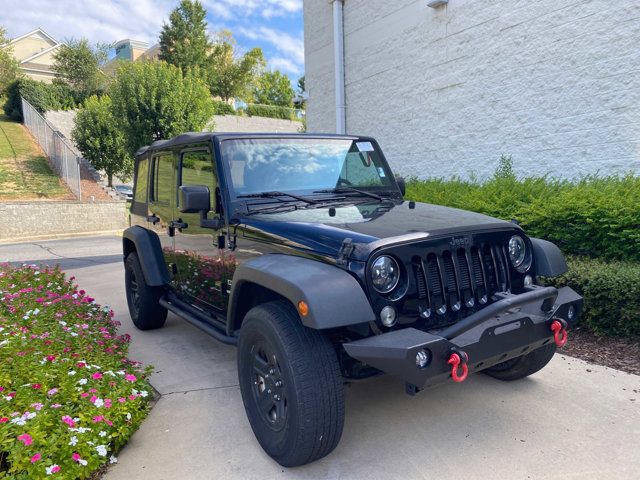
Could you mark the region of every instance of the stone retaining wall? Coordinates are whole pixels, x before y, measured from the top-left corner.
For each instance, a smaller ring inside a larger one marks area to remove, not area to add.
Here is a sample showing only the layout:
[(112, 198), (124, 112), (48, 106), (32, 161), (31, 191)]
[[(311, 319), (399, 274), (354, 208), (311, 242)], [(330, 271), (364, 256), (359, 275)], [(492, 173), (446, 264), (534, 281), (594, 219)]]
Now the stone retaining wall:
[(0, 203), (0, 241), (25, 238), (87, 233), (94, 232), (121, 230), (127, 227), (128, 221), (127, 203), (121, 201), (111, 202), (84, 203), (69, 201), (43, 201), (41, 202), (12, 202)]

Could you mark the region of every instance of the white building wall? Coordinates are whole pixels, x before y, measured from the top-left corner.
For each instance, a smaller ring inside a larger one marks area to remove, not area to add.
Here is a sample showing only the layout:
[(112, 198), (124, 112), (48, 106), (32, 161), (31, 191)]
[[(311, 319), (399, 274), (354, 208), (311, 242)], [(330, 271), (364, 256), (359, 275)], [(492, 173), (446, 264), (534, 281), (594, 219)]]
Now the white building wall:
[[(640, 2), (634, 0), (598, 0), (450, 0), (448, 6), (430, 9), (426, 0), (345, 0), (344, 11), (347, 132), (376, 136), (396, 172), (422, 177), (476, 174), (481, 177), (492, 174), (500, 154), (512, 155), (518, 174), (548, 174), (573, 178), (585, 173), (621, 173), (640, 170)], [(310, 95), (307, 111), (308, 131), (333, 131), (335, 124), (331, 3), (326, 0), (305, 0), (306, 80)]]

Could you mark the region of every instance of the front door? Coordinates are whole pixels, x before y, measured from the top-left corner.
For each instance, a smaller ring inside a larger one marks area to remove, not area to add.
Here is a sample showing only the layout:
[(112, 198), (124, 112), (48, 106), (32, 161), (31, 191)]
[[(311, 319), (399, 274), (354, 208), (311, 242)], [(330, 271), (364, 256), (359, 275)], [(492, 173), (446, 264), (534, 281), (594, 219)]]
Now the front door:
[(152, 158), (149, 179), (149, 214), (147, 218), (147, 228), (155, 232), (159, 237), (168, 271), (171, 278), (175, 272), (173, 268), (174, 258), (173, 254), (174, 248), (174, 240), (171, 234), (170, 225), (174, 215), (176, 200), (176, 162), (172, 152), (155, 154)]
[[(178, 291), (188, 300), (220, 312), (226, 312), (228, 293), (228, 281), (232, 278), (236, 263), (234, 258), (225, 247), (223, 234), (225, 227), (218, 229), (200, 227), (200, 213), (181, 213), (178, 206), (173, 216), (184, 227), (175, 231), (175, 262), (177, 269), (176, 287)], [(218, 179), (215, 164), (210, 150), (202, 148), (182, 151), (179, 156), (178, 169), (178, 185), (203, 185), (209, 187), (211, 208), (207, 218), (222, 217), (223, 213), (218, 189)]]

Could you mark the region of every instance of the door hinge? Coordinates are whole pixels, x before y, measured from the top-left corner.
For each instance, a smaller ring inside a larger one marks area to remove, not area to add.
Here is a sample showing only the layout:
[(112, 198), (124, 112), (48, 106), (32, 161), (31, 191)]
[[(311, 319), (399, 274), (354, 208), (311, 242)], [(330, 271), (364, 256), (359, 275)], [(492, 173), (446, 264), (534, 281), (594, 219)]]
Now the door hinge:
[(340, 265), (346, 265), (349, 258), (355, 249), (355, 246), (351, 238), (347, 238), (343, 240), (343, 241), (340, 249), (338, 253), (337, 264)]

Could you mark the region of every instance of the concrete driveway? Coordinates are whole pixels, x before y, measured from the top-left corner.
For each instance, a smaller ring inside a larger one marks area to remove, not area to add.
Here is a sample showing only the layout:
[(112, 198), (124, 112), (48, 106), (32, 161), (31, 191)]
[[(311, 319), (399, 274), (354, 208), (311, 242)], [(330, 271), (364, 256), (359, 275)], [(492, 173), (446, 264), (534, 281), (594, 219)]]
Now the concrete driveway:
[(94, 237), (0, 246), (0, 261), (60, 263), (98, 302), (112, 306), (124, 330), (132, 335), (130, 357), (157, 366), (151, 383), (163, 395), (119, 458), (119, 463), (109, 470), (106, 479), (339, 479), (531, 479), (548, 478), (569, 479), (640, 479), (640, 377), (558, 355), (545, 370), (521, 382), (505, 383), (478, 374), (462, 384), (449, 384), (408, 397), (401, 382), (388, 376), (346, 386), (346, 423), (341, 443), (330, 456), (309, 466), (285, 470), (265, 455), (254, 438), (245, 415), (236, 379), (235, 348), (220, 344), (171, 314), (164, 329), (147, 333), (135, 330), (127, 314), (120, 249), (121, 241), (119, 237)]

